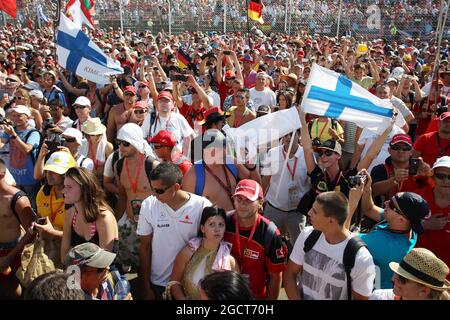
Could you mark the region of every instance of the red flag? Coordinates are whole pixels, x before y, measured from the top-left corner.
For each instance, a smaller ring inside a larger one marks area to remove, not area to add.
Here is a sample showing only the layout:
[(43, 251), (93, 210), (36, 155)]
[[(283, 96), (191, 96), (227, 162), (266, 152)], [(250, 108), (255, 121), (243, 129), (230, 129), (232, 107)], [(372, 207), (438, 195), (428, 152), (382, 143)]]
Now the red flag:
[(28, 29), (32, 30), (33, 28), (33, 22), (31, 18), (29, 16), (27, 20), (27, 25)]
[(3, 11), (9, 15), (14, 18), (16, 18), (17, 9), (16, 6), (16, 0), (4, 0), (0, 1), (0, 11)]

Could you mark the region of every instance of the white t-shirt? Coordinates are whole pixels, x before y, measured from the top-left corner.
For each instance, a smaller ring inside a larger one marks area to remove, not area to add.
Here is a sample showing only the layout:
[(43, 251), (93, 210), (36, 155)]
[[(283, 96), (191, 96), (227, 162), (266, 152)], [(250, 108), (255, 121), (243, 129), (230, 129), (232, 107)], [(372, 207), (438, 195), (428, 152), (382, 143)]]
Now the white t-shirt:
[(369, 298), (368, 300), (394, 300), (395, 296), (393, 292), (393, 289), (377, 289), (379, 290), (375, 290)]
[(208, 199), (194, 194), (190, 194), (190, 198), (187, 203), (176, 211), (159, 201), (156, 197), (151, 196), (142, 201), (136, 235), (145, 236), (153, 234), (152, 247), (151, 272), (150, 278), (153, 284), (161, 286), (166, 286), (172, 272), (173, 263), (178, 253), (193, 237), (197, 236), (202, 213), (204, 208), (212, 205)]
[(180, 151), (182, 150), (183, 138), (191, 136), (196, 136), (193, 130), (190, 126), (185, 118), (181, 114), (177, 113), (171, 112), (168, 118), (164, 118), (157, 116), (151, 130), (150, 129), (151, 113), (147, 114), (145, 118), (141, 127), (145, 139), (150, 136), (154, 136), (161, 130), (169, 130), (174, 134), (177, 141), (177, 147)]
[[(293, 204), (298, 198), (297, 205), (303, 196), (310, 188), (310, 183), (307, 174), (306, 161), (305, 163), (303, 148), (299, 146), (294, 157), (288, 160), (287, 164), (288, 164), (291, 172), (290, 173), (287, 167), (283, 169), (285, 159), (283, 155), (283, 145), (270, 149), (266, 161), (270, 161), (270, 166), (264, 167), (261, 172), (261, 175), (271, 176), (270, 185), (265, 199), (273, 206), (284, 211), (288, 211), (296, 208), (298, 206)], [(292, 180), (292, 174), (294, 171), (295, 158), (298, 158), (296, 166), (294, 178)], [(278, 187), (279, 188), (278, 197), (277, 194)], [(281, 176), (282, 171), (284, 171), (283, 175)]]
[(253, 101), (255, 110), (257, 110), (260, 105), (267, 105), (270, 107), (272, 107), (276, 105), (276, 96), (274, 92), (270, 89), (265, 87), (263, 91), (259, 91), (254, 88), (249, 89), (250, 95), (250, 99)]
[[(324, 234), (322, 234), (312, 249), (305, 255), (303, 248), (305, 240), (313, 232), (313, 227), (309, 226), (304, 229), (300, 234), (295, 243), (290, 259), (294, 263), (303, 267), (299, 287), (302, 292), (301, 294), (305, 300), (347, 300), (347, 281), (343, 263), (343, 252), (349, 240), (355, 235), (351, 234), (347, 239), (337, 244), (329, 244), (326, 240)], [(366, 247), (358, 249), (355, 261), (355, 265), (352, 269), (351, 273), (352, 283), (352, 290), (361, 295), (367, 297), (371, 295), (376, 272), (373, 259)]]
[(92, 172), (94, 169), (94, 163), (91, 159), (80, 154), (79, 153), (77, 160), (76, 158), (77, 165), (78, 167), (82, 167)]
[[(216, 92), (212, 90), (207, 94), (208, 96), (209, 102), (210, 102), (212, 106), (219, 106), (221, 105), (220, 101), (220, 95)], [(192, 105), (192, 95), (184, 95), (186, 96), (182, 96), (182, 98), (183, 102), (189, 105)]]
[[(392, 140), (393, 136), (400, 133), (405, 134), (404, 130), (396, 125), (395, 124), (392, 130), (388, 137), (385, 141), (378, 155), (367, 169), (370, 174), (373, 167), (380, 164), (384, 164), (386, 159), (390, 156), (388, 150), (390, 141)], [(358, 141), (358, 145), (364, 145), (364, 147), (360, 158), (363, 159), (367, 153), (369, 149), (378, 136), (377, 134), (371, 131), (364, 128), (362, 131)]]
[(16, 185), (16, 182), (14, 178), (11, 174), (9, 170), (7, 169), (9, 168), (6, 168), (5, 175), (4, 179), (7, 184), (12, 186)]

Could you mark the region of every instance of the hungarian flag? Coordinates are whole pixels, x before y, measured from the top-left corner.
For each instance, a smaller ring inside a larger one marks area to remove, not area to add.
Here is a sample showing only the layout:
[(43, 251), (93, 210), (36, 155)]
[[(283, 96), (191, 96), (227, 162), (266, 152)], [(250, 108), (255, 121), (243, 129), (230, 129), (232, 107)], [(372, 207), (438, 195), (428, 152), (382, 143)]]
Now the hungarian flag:
[(94, 0), (70, 0), (67, 4), (65, 13), (67, 17), (68, 17), (72, 20), (74, 24), (81, 28), (82, 24), (85, 24), (92, 29), (95, 29), (94, 24), (93, 15), (95, 15), (95, 11)]
[(262, 24), (264, 23), (264, 21), (262, 17), (263, 5), (261, 1), (262, 0), (250, 0), (248, 10), (248, 16), (249, 18)]
[(16, 0), (1, 0), (0, 3), (0, 11), (3, 11), (9, 15), (14, 18), (16, 18), (17, 9), (16, 6)]
[(178, 48), (177, 56), (179, 67), (182, 69), (186, 69), (187, 67), (191, 62), (191, 58), (180, 48), (179, 50)]

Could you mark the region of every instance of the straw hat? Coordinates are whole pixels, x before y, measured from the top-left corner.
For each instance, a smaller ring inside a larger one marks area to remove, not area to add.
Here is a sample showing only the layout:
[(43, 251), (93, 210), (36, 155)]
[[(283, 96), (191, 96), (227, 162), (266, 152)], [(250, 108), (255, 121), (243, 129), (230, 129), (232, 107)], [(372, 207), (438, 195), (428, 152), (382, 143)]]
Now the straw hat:
[(82, 130), (85, 134), (92, 135), (97, 135), (102, 134), (106, 132), (106, 128), (101, 122), (100, 118), (89, 118), (83, 125)]
[(287, 82), (289, 87), (293, 87), (295, 88), (297, 84), (297, 76), (293, 73), (291, 73), (287, 75), (282, 75), (280, 78), (280, 80), (285, 81)]
[(450, 289), (450, 282), (446, 278), (450, 272), (448, 266), (443, 261), (438, 258), (429, 250), (422, 248), (414, 248), (404, 257), (401, 263), (391, 262), (389, 266), (393, 272), (405, 278), (421, 284), (435, 290), (442, 291)]

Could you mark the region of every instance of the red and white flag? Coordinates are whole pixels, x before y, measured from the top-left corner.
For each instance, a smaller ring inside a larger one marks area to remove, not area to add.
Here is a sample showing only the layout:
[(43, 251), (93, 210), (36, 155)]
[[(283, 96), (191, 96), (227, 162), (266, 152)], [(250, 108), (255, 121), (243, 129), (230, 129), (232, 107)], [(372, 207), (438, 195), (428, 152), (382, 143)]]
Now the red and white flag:
[(65, 13), (67, 17), (69, 17), (73, 22), (73, 23), (81, 29), (83, 24), (87, 25), (90, 29), (95, 29), (94, 24), (93, 16), (95, 15), (95, 9), (94, 0), (70, 0), (67, 4)]
[(9, 15), (14, 18), (16, 18), (17, 9), (16, 4), (16, 0), (1, 0), (0, 3), (0, 11), (3, 11)]

